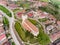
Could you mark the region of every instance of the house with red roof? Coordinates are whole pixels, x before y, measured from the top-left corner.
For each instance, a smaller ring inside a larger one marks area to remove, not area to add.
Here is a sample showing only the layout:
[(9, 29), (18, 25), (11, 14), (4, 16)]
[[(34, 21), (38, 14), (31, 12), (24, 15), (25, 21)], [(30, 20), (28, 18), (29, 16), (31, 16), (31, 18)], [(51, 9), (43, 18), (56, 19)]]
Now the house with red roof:
[(17, 8), (18, 6), (16, 4), (12, 3), (13, 4), (9, 4), (8, 7), (13, 10)]
[(23, 17), (22, 25), (24, 28), (35, 36), (37, 36), (39, 33), (39, 29), (28, 20), (27, 21), (27, 16), (23, 16), (22, 19)]
[(49, 14), (45, 12), (41, 12), (39, 16), (39, 18), (46, 18), (48, 15)]
[(33, 12), (29, 12), (27, 15), (29, 16), (27, 17), (33, 17), (34, 16)]
[(56, 33), (50, 35), (51, 41), (53, 42), (59, 38), (60, 38), (60, 31)]
[(0, 4), (5, 5), (7, 5), (7, 0), (0, 0)]
[(23, 13), (21, 12), (17, 12), (16, 15), (18, 18), (21, 18)]

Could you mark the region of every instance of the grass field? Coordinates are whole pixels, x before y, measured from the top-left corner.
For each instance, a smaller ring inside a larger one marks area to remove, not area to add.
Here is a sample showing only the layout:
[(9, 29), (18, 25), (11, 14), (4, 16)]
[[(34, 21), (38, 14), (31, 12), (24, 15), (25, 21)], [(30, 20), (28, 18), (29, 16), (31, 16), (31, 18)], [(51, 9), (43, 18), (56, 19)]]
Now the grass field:
[(10, 11), (1, 5), (0, 6), (0, 10), (2, 10), (5, 14), (6, 12), (6, 16), (7, 14), (9, 17), (13, 17), (12, 16), (11, 12), (8, 12)]
[(5, 17), (3, 17), (3, 22), (5, 26), (9, 27), (9, 22), (7, 18)]
[(12, 41), (12, 45), (15, 45), (14, 41), (13, 43)]
[(41, 22), (44, 22), (48, 19), (46, 18), (42, 18), (44, 19), (37, 19)]

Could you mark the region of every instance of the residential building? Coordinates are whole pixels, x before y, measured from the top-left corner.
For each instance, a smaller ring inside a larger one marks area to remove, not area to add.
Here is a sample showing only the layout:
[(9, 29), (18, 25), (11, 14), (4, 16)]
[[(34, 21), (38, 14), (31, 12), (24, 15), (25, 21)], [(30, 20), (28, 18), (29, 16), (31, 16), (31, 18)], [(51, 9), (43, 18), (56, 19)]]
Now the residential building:
[(35, 36), (37, 36), (39, 33), (39, 29), (28, 20), (27, 21), (26, 17), (23, 17), (26, 19), (23, 19), (22, 24), (23, 27)]
[(19, 19), (20, 17), (21, 19), (23, 12), (19, 12), (21, 11), (17, 12), (16, 11), (16, 15)]
[(52, 33), (52, 31), (54, 27), (55, 26), (50, 25), (46, 27), (47, 32), (49, 35), (51, 30)]
[(7, 5), (7, 0), (0, 0), (0, 4), (5, 5)]
[(52, 41), (53, 42), (59, 38), (60, 38), (60, 31), (55, 33), (54, 33), (50, 35), (50, 37)]
[(7, 41), (8, 41), (6, 36), (5, 33), (5, 32), (2, 25), (0, 27), (0, 44), (2, 44)]
[(0, 14), (0, 45), (1, 45), (7, 41), (8, 41), (6, 36), (5, 33), (3, 25), (3, 17), (1, 13)]
[(27, 16), (28, 14), (28, 17), (33, 17), (34, 16), (33, 12), (28, 12)]
[(49, 14), (48, 17), (49, 18), (51, 22), (55, 23), (56, 21), (56, 19), (53, 15)]
[(18, 6), (16, 4), (12, 3), (8, 5), (9, 8), (13, 10), (17, 8)]

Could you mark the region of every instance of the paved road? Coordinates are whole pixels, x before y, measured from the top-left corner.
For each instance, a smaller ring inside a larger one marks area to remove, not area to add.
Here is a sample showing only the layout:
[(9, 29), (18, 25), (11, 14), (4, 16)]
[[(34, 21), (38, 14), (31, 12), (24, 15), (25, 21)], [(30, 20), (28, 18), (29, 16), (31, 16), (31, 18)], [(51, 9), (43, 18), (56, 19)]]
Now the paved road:
[[(0, 10), (0, 11), (3, 15), (4, 16), (8, 19), (9, 23), (9, 27), (10, 33), (16, 45), (20, 45), (19, 41), (17, 39), (17, 37), (16, 37), (12, 27), (14, 23), (14, 16), (12, 11), (6, 7), (12, 14), (12, 17), (7, 16), (6, 14), (1, 11), (3, 10)], [(5, 7), (4, 4), (3, 6)], [(8, 12), (7, 11), (7, 13), (8, 13)]]

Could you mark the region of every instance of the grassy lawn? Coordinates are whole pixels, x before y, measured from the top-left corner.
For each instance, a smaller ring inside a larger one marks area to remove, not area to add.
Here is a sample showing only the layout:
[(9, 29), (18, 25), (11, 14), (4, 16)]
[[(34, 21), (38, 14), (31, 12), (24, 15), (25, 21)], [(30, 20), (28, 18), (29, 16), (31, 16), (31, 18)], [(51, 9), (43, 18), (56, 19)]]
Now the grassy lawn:
[(3, 17), (3, 22), (5, 26), (9, 27), (9, 22), (7, 18), (5, 17)]
[(36, 20), (28, 19), (32, 24), (37, 25), (37, 21)]
[(12, 41), (12, 45), (15, 45), (14, 41), (13, 43)]
[(37, 19), (41, 22), (44, 22), (48, 19), (46, 18), (42, 18), (44, 19)]
[(50, 43), (50, 40), (47, 34), (44, 33), (42, 26), (39, 26), (39, 35), (37, 36), (38, 40), (41, 45), (46, 45)]
[(2, 10), (5, 14), (6, 12), (6, 16), (7, 14), (9, 17), (13, 17), (12, 16), (11, 12), (8, 12), (10, 11), (1, 5), (0, 6), (0, 10)]
[(15, 23), (15, 28), (17, 32), (21, 38), (21, 39), (25, 41), (25, 33), (23, 28), (22, 28), (20, 23), (18, 22)]

